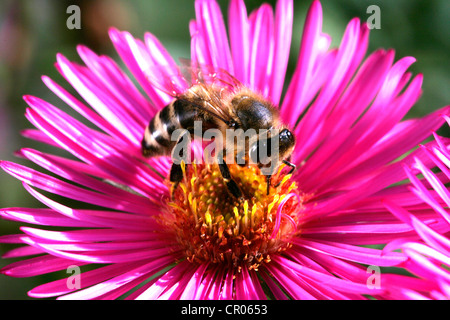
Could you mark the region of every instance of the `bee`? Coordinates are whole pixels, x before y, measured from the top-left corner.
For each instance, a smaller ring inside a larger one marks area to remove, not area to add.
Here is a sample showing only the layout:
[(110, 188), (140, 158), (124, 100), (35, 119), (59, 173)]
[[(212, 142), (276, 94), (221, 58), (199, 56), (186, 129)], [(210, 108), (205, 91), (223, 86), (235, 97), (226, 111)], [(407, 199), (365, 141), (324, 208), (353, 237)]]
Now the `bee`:
[[(224, 138), (229, 130), (240, 130), (245, 133), (253, 129), (256, 135), (244, 137), (245, 143), (239, 143), (227, 140), (224, 147), (217, 155), (217, 162), (224, 181), (230, 193), (238, 199), (242, 199), (242, 193), (237, 184), (232, 178), (226, 160), (230, 154), (240, 166), (245, 166), (252, 162), (260, 168), (271, 168), (266, 177), (268, 195), (270, 189), (272, 173), (283, 163), (290, 167), (289, 175), (297, 167), (289, 161), (295, 145), (295, 138), (292, 133), (281, 121), (278, 109), (268, 100), (261, 95), (249, 89), (227, 72), (223, 70), (217, 70), (205, 72), (191, 67), (190, 72), (194, 79), (188, 89), (177, 93), (175, 89), (170, 92), (175, 99), (158, 112), (150, 121), (145, 130), (142, 141), (142, 154), (146, 157), (165, 156), (170, 155), (172, 151), (185, 138), (184, 134), (177, 140), (172, 140), (172, 134), (178, 129), (184, 129), (189, 138), (193, 138), (195, 133), (203, 135), (208, 129), (218, 129)], [(182, 164), (174, 162), (171, 167), (169, 179), (174, 185), (174, 190), (183, 177)], [(195, 120), (201, 122), (201, 132), (195, 132), (194, 127)], [(278, 145), (276, 157), (271, 148), (274, 144)]]

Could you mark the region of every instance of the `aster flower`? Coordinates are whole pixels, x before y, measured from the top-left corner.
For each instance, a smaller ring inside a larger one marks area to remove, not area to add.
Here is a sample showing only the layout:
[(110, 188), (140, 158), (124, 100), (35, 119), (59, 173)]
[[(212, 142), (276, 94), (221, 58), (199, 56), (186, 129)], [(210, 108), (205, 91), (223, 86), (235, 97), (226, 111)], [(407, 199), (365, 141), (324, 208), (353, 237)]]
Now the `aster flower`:
[[(14, 163), (3, 161), (0, 167), (23, 182), (24, 188), (48, 208), (7, 208), (0, 211), (1, 217), (37, 225), (20, 228), (23, 233), (1, 237), (0, 242), (26, 244), (7, 253), (3, 258), (24, 258), (3, 268), (1, 273), (16, 277), (29, 277), (78, 266), (82, 271), (79, 286), (68, 286), (67, 278), (40, 285), (29, 292), (32, 297), (56, 297), (68, 299), (242, 299), (364, 299), (368, 296), (387, 299), (400, 297), (398, 292), (420, 293), (434, 286), (424, 279), (383, 272), (381, 282), (368, 283), (373, 279), (367, 267), (401, 267), (410, 259), (406, 253), (372, 248), (399, 238), (418, 238), (414, 227), (397, 219), (384, 204), (391, 203), (401, 207), (422, 203), (409, 191), (408, 173), (402, 169), (420, 160), (426, 165), (433, 164), (423, 148), (413, 149), (444, 123), (441, 115), (449, 112), (447, 107), (420, 119), (402, 120), (420, 95), (422, 75), (413, 76), (406, 70), (415, 60), (410, 56), (394, 62), (394, 50), (377, 50), (365, 59), (369, 33), (368, 27), (355, 18), (349, 23), (338, 48), (330, 49), (331, 37), (323, 32), (321, 3), (314, 0), (307, 15), (296, 70), (282, 96), (292, 31), (293, 1), (280, 0), (275, 9), (266, 4), (248, 15), (242, 0), (230, 1), (228, 35), (220, 9), (215, 1), (199, 0), (195, 2), (196, 20), (191, 22), (191, 58), (201, 64), (226, 71), (279, 106), (281, 117), (299, 139), (291, 158), (298, 168), (291, 176), (278, 171), (269, 194), (265, 193), (265, 177), (254, 167), (230, 166), (231, 175), (246, 195), (246, 201), (235, 203), (221, 183), (218, 169), (214, 165), (194, 164), (183, 171), (184, 178), (171, 200), (167, 178), (171, 163), (168, 157), (146, 159), (141, 154), (141, 139), (149, 120), (174, 98), (164, 92), (187, 86), (175, 62), (154, 35), (146, 33), (142, 42), (127, 32), (111, 29), (110, 36), (118, 53), (142, 89), (143, 94), (111, 58), (98, 55), (81, 45), (77, 50), (85, 65), (79, 65), (58, 54), (56, 67), (84, 101), (74, 96), (50, 78), (42, 77), (46, 86), (91, 124), (87, 125), (38, 97), (26, 96), (25, 100), (29, 105), (25, 115), (37, 129), (24, 130), (25, 136), (67, 151), (74, 159), (25, 148), (18, 153), (51, 173), (45, 173)], [(148, 80), (162, 75), (172, 80), (169, 88), (160, 88)], [(80, 202), (80, 208), (72, 208), (51, 198), (53, 194)], [(418, 219), (427, 219), (428, 211), (416, 212)], [(428, 148), (436, 147), (436, 140), (424, 145)]]
[[(450, 296), (450, 240), (448, 236), (450, 231), (450, 217), (447, 209), (450, 203), (449, 191), (446, 185), (450, 177), (449, 171), (450, 159), (450, 154), (444, 138), (434, 134), (437, 145), (431, 146), (420, 146), (432, 162), (429, 167), (425, 166), (422, 160), (418, 158), (409, 166), (405, 166), (405, 170), (412, 183), (410, 189), (422, 202), (408, 208), (400, 206), (390, 201), (386, 201), (385, 206), (396, 216), (414, 229), (420, 238), (418, 240), (410, 238), (401, 238), (393, 240), (384, 248), (386, 252), (400, 248), (408, 258), (403, 264), (404, 268), (417, 276), (427, 280), (429, 287), (427, 291), (421, 292), (402, 290), (402, 294), (417, 299), (441, 299), (448, 300)], [(441, 171), (437, 173), (433, 172), (433, 167), (438, 167)], [(425, 180), (419, 179), (418, 174), (424, 175)], [(449, 122), (450, 118), (445, 115), (445, 119)], [(422, 213), (421, 217), (417, 216), (418, 211)]]

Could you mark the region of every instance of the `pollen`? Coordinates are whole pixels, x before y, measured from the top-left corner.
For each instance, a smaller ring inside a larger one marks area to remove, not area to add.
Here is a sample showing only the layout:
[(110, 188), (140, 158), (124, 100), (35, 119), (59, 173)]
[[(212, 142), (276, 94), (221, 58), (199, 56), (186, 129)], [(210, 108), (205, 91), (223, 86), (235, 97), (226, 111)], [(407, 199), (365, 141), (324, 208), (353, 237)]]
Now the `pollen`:
[(229, 191), (222, 177), (217, 164), (192, 164), (183, 168), (184, 178), (173, 191), (173, 200), (166, 205), (167, 209), (163, 218), (165, 226), (175, 233), (177, 240), (185, 254), (188, 261), (202, 263), (225, 264), (239, 269), (245, 266), (250, 269), (257, 269), (261, 264), (270, 262), (270, 257), (291, 247), (291, 238), (300, 232), (298, 226), (302, 209), (302, 196), (297, 187), (296, 183), (291, 181), (290, 175), (282, 175), (282, 166), (272, 178), (268, 194), (266, 177), (257, 166), (242, 167), (237, 165), (229, 165), (231, 177), (236, 182), (243, 194), (242, 198), (236, 199)]

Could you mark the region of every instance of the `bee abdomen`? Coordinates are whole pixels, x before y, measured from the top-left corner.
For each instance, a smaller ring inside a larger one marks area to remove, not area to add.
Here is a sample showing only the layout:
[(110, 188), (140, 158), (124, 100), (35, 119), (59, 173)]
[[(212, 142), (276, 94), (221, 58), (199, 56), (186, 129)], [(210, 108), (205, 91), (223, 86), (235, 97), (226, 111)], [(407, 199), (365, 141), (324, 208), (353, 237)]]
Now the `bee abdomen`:
[(149, 157), (165, 155), (169, 155), (176, 142), (177, 141), (172, 141), (171, 136), (176, 129), (180, 128), (180, 124), (178, 118), (174, 113), (173, 104), (170, 104), (157, 113), (146, 128), (142, 142), (142, 152), (145, 156)]
[(176, 144), (177, 136), (172, 136), (176, 129), (187, 129), (192, 136), (194, 133), (195, 121), (201, 120), (202, 124), (202, 134), (204, 129), (217, 126), (216, 124), (211, 122), (211, 120), (206, 118), (204, 114), (200, 111), (199, 107), (195, 105), (187, 99), (180, 98), (171, 103), (156, 114), (154, 118), (150, 121), (149, 125), (146, 129), (142, 143), (142, 153), (148, 157), (164, 155), (169, 155)]

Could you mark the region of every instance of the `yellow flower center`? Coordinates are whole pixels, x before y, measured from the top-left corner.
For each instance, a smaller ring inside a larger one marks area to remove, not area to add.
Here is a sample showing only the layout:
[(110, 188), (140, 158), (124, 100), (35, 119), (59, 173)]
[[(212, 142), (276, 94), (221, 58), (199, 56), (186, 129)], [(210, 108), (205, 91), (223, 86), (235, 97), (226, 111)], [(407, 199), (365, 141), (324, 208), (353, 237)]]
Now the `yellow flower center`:
[(202, 263), (207, 262), (225, 264), (239, 269), (245, 266), (251, 269), (256, 269), (263, 263), (269, 262), (272, 254), (283, 251), (291, 246), (290, 241), (293, 235), (298, 233), (297, 226), (302, 205), (302, 198), (297, 189), (296, 183), (290, 181), (290, 175), (282, 175), (281, 168), (272, 178), (270, 189), (268, 195), (266, 178), (257, 166), (242, 167), (235, 165), (229, 165), (231, 176), (243, 193), (243, 199), (237, 199), (230, 194), (218, 168), (217, 164), (192, 164), (187, 169), (183, 166), (184, 179), (174, 191), (174, 196), (172, 201), (168, 203), (168, 211), (164, 219), (166, 226), (175, 232), (178, 241), (184, 249), (187, 259), (192, 262)]

